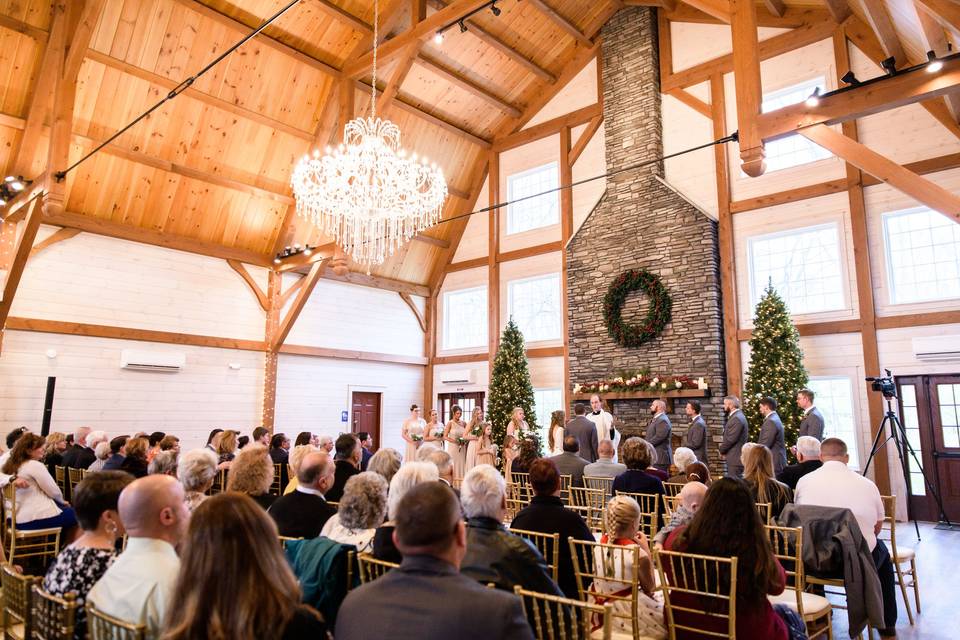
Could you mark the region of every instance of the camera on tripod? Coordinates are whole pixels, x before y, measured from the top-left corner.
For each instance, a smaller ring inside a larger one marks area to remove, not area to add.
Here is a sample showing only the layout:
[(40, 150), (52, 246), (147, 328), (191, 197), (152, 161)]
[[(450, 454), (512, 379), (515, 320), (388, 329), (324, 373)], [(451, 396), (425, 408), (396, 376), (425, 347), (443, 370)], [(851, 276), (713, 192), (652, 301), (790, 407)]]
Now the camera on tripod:
[(884, 397), (889, 399), (897, 397), (896, 391), (896, 385), (893, 379), (890, 369), (884, 369), (886, 376), (866, 377), (865, 380), (872, 383), (871, 387), (873, 391), (881, 393)]

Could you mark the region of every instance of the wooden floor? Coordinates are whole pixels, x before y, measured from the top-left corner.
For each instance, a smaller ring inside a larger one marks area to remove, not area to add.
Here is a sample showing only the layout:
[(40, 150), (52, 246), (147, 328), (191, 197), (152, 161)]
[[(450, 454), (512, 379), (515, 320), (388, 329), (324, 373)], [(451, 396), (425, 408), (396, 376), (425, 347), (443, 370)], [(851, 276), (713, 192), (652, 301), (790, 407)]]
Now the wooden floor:
[[(917, 542), (916, 532), (912, 523), (899, 523), (897, 530), (897, 545), (910, 547), (916, 550), (922, 612), (918, 617), (915, 609), (912, 590), (907, 590), (914, 612), (915, 626), (910, 626), (899, 588), (897, 592), (899, 609), (897, 628), (897, 638), (935, 640), (960, 637), (960, 608), (958, 604), (960, 589), (960, 531), (951, 532), (934, 529), (934, 524), (920, 523), (921, 542)], [(834, 638), (841, 640), (848, 637), (846, 611), (834, 609)], [(880, 637), (874, 632), (874, 638)]]

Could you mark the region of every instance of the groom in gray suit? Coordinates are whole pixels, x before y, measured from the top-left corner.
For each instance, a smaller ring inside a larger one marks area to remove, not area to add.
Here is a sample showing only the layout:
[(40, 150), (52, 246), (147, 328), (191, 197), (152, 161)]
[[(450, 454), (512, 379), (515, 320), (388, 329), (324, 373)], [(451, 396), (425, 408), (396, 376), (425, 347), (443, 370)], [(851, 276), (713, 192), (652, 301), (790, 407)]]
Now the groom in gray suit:
[(797, 398), (798, 405), (804, 412), (804, 416), (799, 426), (799, 436), (810, 436), (822, 441), (824, 428), (824, 418), (822, 414), (814, 405), (814, 391), (805, 388), (798, 391)]
[(654, 400), (651, 404), (650, 411), (654, 416), (646, 428), (645, 439), (654, 446), (657, 454), (657, 459), (653, 461), (653, 467), (667, 472), (672, 461), (672, 449), (671, 444), (672, 424), (666, 412), (666, 403), (662, 400)]
[(743, 466), (741, 458), (742, 446), (747, 442), (749, 429), (746, 418), (740, 407), (740, 399), (735, 396), (728, 396), (723, 400), (724, 408), (728, 415), (719, 449), (720, 454), (725, 456), (727, 468), (726, 476), (738, 478), (743, 476)]
[(779, 475), (786, 466), (787, 461), (784, 437), (784, 429), (781, 419), (776, 411), (777, 403), (773, 397), (764, 397), (759, 404), (760, 411), (764, 416), (764, 421), (761, 427), (758, 443), (767, 447), (772, 454), (774, 475)]

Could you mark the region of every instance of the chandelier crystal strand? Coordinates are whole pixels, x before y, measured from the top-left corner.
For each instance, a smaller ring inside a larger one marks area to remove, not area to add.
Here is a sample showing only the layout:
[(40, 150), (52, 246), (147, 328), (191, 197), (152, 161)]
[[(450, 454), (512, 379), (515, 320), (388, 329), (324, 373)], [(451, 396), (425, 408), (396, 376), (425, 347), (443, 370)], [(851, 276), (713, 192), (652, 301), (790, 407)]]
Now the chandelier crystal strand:
[(309, 220), (324, 234), (330, 236), (354, 262), (365, 265), (380, 264), (395, 251), (422, 231), (438, 222), (448, 191), (441, 168), (414, 154), (409, 157), (401, 146), (400, 128), (390, 121), (376, 117), (376, 91), (378, 35), (378, 0), (374, 1), (374, 42), (370, 117), (353, 119), (344, 126), (344, 142), (321, 157), (319, 151), (304, 157), (294, 169), (291, 180), (298, 214)]

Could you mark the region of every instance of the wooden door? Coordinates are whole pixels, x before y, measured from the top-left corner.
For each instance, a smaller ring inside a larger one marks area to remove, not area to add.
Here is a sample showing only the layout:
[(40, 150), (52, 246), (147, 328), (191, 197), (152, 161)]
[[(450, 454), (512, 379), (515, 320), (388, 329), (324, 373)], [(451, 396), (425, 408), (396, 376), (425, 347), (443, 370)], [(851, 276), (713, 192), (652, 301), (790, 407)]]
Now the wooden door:
[(381, 393), (353, 391), (352, 396), (352, 423), (351, 432), (355, 434), (361, 432), (369, 432), (373, 439), (372, 451), (379, 449), (380, 437)]
[[(900, 411), (906, 436), (916, 457), (906, 450), (911, 516), (917, 519), (935, 521), (939, 519), (939, 508), (925, 482), (929, 481), (941, 497), (947, 516), (953, 521), (960, 519), (960, 375), (903, 376), (897, 380), (900, 391)], [(920, 471), (918, 461), (926, 473), (926, 481)]]

